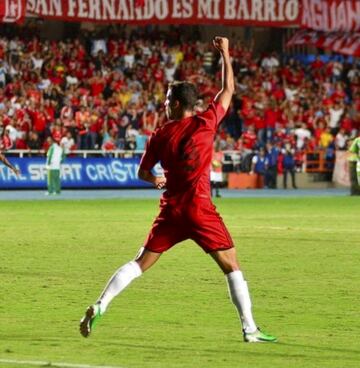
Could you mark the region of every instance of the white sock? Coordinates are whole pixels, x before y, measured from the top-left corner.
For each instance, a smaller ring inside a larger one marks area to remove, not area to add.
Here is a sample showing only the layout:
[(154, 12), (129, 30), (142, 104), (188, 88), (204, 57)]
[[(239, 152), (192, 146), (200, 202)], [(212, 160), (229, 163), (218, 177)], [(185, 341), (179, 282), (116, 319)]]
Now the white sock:
[(244, 331), (251, 333), (256, 331), (257, 327), (253, 318), (251, 308), (251, 301), (247, 284), (248, 283), (244, 280), (242, 272), (240, 270), (234, 271), (226, 275), (229, 291), (231, 299), (238, 311), (239, 315)]
[(142, 272), (141, 268), (136, 261), (132, 261), (120, 267), (111, 278), (108, 283), (97, 302), (100, 308), (100, 313), (103, 314), (114, 297), (115, 297), (121, 292), (136, 278), (141, 276)]

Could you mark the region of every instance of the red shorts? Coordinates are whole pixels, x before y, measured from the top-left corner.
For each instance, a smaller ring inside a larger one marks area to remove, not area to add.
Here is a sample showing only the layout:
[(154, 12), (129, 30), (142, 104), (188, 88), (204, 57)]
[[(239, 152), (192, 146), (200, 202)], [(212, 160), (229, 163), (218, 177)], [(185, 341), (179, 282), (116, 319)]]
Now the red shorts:
[(176, 205), (161, 205), (160, 213), (154, 222), (152, 228), (144, 245), (145, 249), (157, 253), (161, 253), (169, 249), (174, 245), (187, 239), (192, 239), (207, 253), (215, 251), (229, 249), (234, 246), (232, 239), (221, 217), (209, 198), (199, 198), (189, 204)]

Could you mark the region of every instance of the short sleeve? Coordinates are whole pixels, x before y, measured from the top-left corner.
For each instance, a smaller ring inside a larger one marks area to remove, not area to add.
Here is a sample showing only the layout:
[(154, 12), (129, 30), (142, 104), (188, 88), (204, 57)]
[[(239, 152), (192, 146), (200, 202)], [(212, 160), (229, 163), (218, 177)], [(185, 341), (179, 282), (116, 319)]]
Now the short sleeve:
[(205, 125), (214, 130), (216, 130), (226, 114), (225, 110), (220, 103), (214, 101), (209, 104), (209, 105), (207, 109), (203, 112), (197, 115), (197, 117), (205, 123)]
[(141, 169), (150, 171), (156, 164), (158, 162), (157, 149), (157, 148), (155, 143), (156, 139), (155, 131), (151, 136), (146, 142), (145, 151), (141, 159), (140, 163), (140, 167)]

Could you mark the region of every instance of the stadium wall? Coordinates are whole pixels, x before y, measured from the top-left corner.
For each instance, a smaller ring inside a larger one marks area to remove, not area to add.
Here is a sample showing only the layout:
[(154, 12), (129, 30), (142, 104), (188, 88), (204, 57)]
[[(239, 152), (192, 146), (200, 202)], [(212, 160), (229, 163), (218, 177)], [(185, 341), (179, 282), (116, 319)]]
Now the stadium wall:
[[(238, 40), (248, 45), (253, 44), (254, 52), (279, 51), (283, 51), (283, 39), (287, 34), (287, 28), (256, 27), (236, 26), (225, 26), (221, 24), (215, 24), (211, 25), (201, 25), (201, 27), (192, 25), (180, 26), (182, 34), (189, 37), (195, 33), (199, 35), (201, 40), (206, 41), (211, 40), (214, 36), (221, 35), (229, 38), (233, 40)], [(85, 22), (81, 23), (75, 23), (53, 20), (37, 21), (34, 17), (26, 20), (26, 24), (31, 25), (37, 29), (39, 34), (42, 39), (59, 40), (76, 37), (82, 37), (84, 32), (90, 32), (94, 34), (100, 33), (108, 37), (111, 34), (116, 34), (119, 29), (124, 30), (128, 36), (133, 31), (139, 30), (139, 26), (129, 25), (126, 26), (113, 24), (110, 30), (108, 25)], [(166, 25), (158, 25), (159, 30), (167, 31), (172, 26)]]

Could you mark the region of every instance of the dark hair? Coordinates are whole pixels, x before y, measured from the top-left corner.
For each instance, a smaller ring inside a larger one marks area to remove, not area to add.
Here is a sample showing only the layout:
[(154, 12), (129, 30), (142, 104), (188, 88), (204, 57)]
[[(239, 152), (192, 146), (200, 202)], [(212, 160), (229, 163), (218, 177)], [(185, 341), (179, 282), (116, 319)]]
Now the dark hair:
[(168, 88), (171, 89), (171, 99), (179, 101), (181, 107), (185, 110), (192, 110), (195, 106), (197, 102), (198, 98), (198, 93), (197, 89), (195, 85), (189, 82), (183, 81), (175, 81), (170, 83)]

